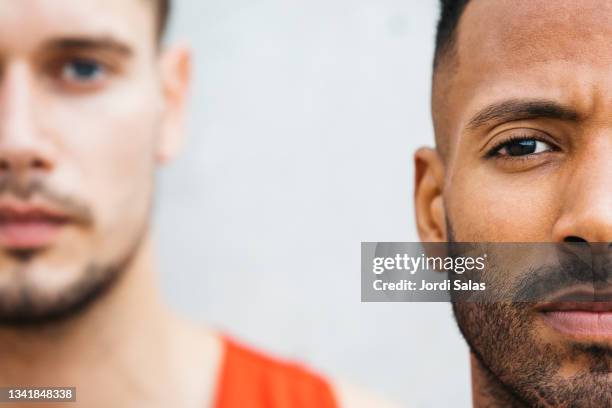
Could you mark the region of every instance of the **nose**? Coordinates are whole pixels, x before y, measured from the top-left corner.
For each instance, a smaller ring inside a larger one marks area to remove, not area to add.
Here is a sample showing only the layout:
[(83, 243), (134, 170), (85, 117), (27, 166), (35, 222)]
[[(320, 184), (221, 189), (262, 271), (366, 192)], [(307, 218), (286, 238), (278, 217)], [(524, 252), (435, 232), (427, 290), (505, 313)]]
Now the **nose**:
[(568, 182), (563, 187), (564, 191), (562, 195), (563, 203), (562, 213), (555, 225), (553, 232), (555, 241), (599, 243), (612, 243), (612, 190), (611, 186), (612, 174), (612, 133), (605, 134), (593, 135), (588, 148), (580, 156), (575, 158), (572, 173), (568, 177)]
[(26, 63), (14, 62), (4, 66), (0, 78), (0, 176), (9, 173), (16, 175), (23, 175), (33, 173), (49, 172), (53, 167), (53, 163), (48, 145), (37, 126), (37, 115), (35, 111), (35, 101), (33, 77)]

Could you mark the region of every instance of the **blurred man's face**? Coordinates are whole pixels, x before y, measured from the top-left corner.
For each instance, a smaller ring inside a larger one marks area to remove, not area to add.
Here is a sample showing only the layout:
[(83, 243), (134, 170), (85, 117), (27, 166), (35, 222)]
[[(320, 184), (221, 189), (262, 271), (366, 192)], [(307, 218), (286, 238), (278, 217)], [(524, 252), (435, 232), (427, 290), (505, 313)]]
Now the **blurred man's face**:
[(153, 185), (153, 173), (159, 145), (163, 100), (157, 75), (154, 8), (148, 0), (0, 0), (0, 322), (41, 320), (70, 311), (105, 287), (130, 259), (146, 232)]
[[(443, 206), (433, 201), (434, 214), (429, 223), (421, 218), (421, 235), (424, 240), (441, 239), (470, 242), (550, 242), (581, 241), (611, 243), (612, 234), (612, 1), (473, 0), (467, 7), (458, 31), (456, 57), (436, 78), (433, 103), (436, 132), (448, 141), (443, 186)], [(612, 304), (599, 304), (600, 310), (542, 310), (538, 304), (491, 304), (457, 303), (454, 309), (463, 333), (485, 369), (521, 399), (535, 405), (588, 406), (610, 406), (612, 398)], [(438, 236), (429, 227), (442, 219), (452, 228), (440, 227)]]

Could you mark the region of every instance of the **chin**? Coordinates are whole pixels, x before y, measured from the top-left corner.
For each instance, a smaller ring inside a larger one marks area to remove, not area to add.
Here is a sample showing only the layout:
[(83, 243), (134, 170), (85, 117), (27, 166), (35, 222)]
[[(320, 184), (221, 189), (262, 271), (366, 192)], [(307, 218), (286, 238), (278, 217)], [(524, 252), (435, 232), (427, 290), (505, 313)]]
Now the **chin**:
[(65, 320), (78, 315), (86, 310), (112, 288), (122, 270), (114, 267), (105, 267), (89, 263), (73, 263), (64, 265), (47, 262), (42, 257), (31, 262), (14, 267), (9, 278), (0, 283), (0, 325), (37, 325)]

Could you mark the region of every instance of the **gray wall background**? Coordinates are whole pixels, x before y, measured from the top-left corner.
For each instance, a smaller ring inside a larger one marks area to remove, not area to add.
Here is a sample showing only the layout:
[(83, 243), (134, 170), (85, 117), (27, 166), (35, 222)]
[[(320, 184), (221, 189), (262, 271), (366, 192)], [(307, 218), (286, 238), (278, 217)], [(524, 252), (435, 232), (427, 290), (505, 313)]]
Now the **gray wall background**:
[(164, 291), (171, 305), (189, 317), (209, 324), (279, 356), (298, 359), (327, 374), (360, 384), (411, 407), (470, 406), (468, 354), (447, 304), (360, 304), (360, 241), (418, 241), (413, 220), (412, 192), (413, 186), (412, 153), (418, 146), (433, 143), (429, 111), (429, 92), (437, 2), (433, 0), (178, 0), (169, 38), (189, 41), (194, 48), (196, 65), (188, 139), (182, 158), (161, 172), (156, 222)]

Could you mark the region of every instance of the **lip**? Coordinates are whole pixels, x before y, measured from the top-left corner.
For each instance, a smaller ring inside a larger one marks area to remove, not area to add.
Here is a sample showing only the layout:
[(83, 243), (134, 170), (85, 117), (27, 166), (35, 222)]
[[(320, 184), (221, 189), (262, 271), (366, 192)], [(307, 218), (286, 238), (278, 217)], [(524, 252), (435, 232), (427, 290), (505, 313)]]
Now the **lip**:
[(542, 303), (536, 308), (545, 323), (556, 331), (579, 341), (612, 341), (612, 293), (597, 293), (585, 291), (575, 291), (564, 294), (549, 302)]
[(0, 202), (0, 247), (8, 249), (40, 249), (51, 245), (61, 231), (70, 221), (69, 216), (51, 208), (45, 206), (10, 203), (10, 204)]

